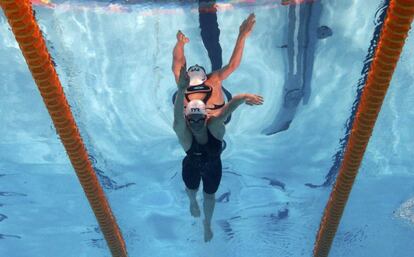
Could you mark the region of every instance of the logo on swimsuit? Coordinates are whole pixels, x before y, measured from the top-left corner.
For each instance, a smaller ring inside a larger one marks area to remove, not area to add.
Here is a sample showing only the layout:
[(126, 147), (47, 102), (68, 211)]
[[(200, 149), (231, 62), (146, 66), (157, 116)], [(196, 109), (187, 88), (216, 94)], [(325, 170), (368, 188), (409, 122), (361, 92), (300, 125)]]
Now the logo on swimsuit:
[(200, 108), (191, 108), (191, 112), (201, 112)]

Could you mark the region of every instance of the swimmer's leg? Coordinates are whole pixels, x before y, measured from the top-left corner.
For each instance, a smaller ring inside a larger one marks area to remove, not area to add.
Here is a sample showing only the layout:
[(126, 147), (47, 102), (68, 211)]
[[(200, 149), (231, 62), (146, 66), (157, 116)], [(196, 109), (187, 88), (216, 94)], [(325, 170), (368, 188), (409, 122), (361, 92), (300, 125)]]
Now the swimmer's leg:
[(203, 204), (205, 219), (203, 223), (204, 225), (204, 241), (207, 242), (211, 240), (213, 236), (213, 233), (211, 229), (211, 222), (215, 206), (215, 194), (208, 194), (204, 192), (203, 191), (204, 196), (204, 200)]
[(200, 211), (198, 203), (196, 197), (198, 189), (198, 188), (194, 190), (187, 188), (186, 187), (186, 191), (190, 201), (190, 212), (193, 217), (200, 217)]

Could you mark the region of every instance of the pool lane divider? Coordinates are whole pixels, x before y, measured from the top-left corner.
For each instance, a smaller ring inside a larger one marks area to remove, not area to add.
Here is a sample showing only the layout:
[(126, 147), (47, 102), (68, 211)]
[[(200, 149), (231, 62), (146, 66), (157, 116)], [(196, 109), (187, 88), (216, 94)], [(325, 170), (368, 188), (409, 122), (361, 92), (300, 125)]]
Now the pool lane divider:
[(351, 190), (365, 151), (392, 77), (404, 45), (414, 17), (414, 0), (391, 0), (378, 45), (361, 98), (346, 149), (339, 173), (335, 183), (326, 207), (324, 213), (317, 236), (313, 252), (313, 257), (324, 257), (328, 256), (331, 246)]
[(0, 0), (0, 4), (6, 16), (25, 59), (41, 94), (51, 117), (58, 134), (65, 148), (67, 153), (94, 213), (111, 252), (113, 257), (124, 257), (128, 256), (124, 239), (113, 215), (103, 190), (99, 182), (89, 159), (87, 151), (81, 137), (54, 66), (44, 40), (43, 36), (35, 19), (30, 1), (26, 0)]

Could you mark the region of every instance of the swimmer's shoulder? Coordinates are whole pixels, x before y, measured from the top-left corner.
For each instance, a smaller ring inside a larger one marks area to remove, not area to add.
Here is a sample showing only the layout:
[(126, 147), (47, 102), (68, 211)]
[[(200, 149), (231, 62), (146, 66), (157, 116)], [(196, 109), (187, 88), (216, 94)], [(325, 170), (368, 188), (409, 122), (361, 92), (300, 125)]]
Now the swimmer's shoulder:
[(210, 86), (214, 88), (215, 87), (221, 87), (222, 84), (221, 81), (218, 76), (216, 72), (212, 72), (214, 73), (211, 73), (207, 75), (207, 79), (204, 83), (208, 86)]

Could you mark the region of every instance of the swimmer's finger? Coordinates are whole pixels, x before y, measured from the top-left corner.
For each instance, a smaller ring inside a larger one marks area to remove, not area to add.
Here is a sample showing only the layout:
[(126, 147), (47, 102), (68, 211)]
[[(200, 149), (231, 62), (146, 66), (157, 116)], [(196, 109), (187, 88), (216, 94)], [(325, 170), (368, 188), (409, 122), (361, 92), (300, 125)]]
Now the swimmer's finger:
[(264, 100), (263, 99), (261, 96), (257, 96), (257, 102), (256, 100), (257, 105), (259, 105), (263, 104)]
[(254, 21), (255, 17), (255, 14), (253, 13), (249, 15), (247, 19), (247, 20), (252, 21)]

